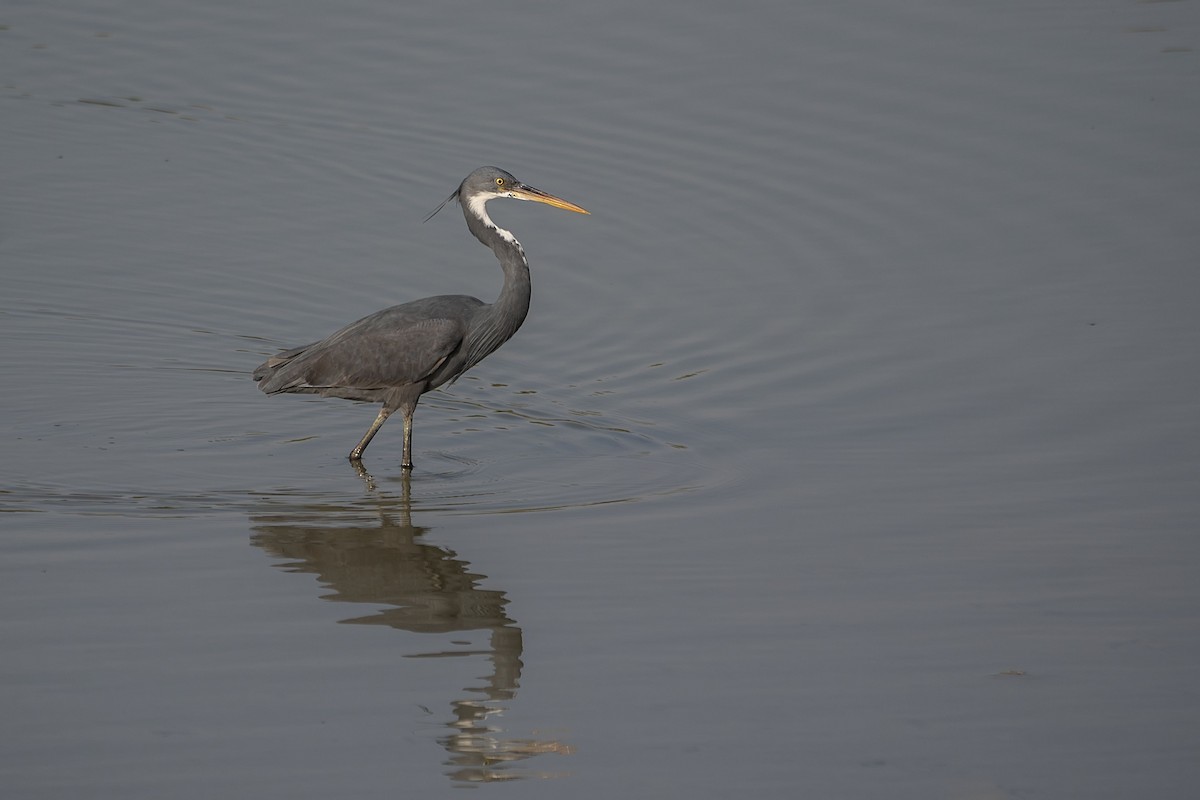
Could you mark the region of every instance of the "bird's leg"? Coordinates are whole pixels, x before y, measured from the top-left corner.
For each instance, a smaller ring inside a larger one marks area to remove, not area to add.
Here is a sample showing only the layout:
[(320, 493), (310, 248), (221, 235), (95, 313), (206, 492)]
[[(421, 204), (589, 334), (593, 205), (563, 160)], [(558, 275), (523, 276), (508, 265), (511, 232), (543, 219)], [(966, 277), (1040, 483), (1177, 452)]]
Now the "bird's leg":
[(412, 438), (413, 416), (415, 408), (405, 408), (402, 410), (403, 416), (403, 438), (402, 469), (409, 470), (413, 470), (412, 455)]
[(348, 456), (352, 462), (360, 461), (363, 453), (372, 439), (393, 411), (386, 406), (384, 406), (366, 433)]

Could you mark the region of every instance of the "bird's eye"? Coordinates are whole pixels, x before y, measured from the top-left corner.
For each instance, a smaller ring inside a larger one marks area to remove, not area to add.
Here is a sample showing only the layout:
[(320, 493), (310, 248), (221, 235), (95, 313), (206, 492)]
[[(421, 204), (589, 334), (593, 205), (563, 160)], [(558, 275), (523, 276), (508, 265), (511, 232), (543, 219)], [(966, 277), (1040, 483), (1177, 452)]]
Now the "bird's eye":
[(499, 187), (503, 187), (505, 183), (505, 179), (502, 177), (497, 177), (495, 180), (496, 185)]

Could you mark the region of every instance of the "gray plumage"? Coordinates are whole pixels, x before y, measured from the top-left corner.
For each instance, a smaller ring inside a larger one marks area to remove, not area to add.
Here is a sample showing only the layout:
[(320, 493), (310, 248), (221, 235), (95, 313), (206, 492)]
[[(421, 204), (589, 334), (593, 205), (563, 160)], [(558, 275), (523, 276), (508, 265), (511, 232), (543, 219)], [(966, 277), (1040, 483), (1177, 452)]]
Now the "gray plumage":
[(343, 328), (323, 340), (279, 353), (256, 368), (252, 376), (264, 393), (304, 393), (383, 403), (380, 413), (348, 457), (357, 462), (377, 431), (393, 411), (400, 410), (404, 418), (403, 468), (412, 469), (411, 446), (412, 418), (421, 395), (458, 378), (513, 336), (526, 318), (530, 300), (530, 273), (522, 247), (512, 234), (498, 227), (487, 214), (486, 202), (503, 197), (534, 201), (585, 214), (585, 209), (522, 183), (508, 173), (495, 167), (482, 167), (472, 172), (429, 218), (450, 201), (460, 202), (470, 232), (493, 251), (503, 268), (504, 280), (499, 297), (491, 305), (464, 294), (430, 297), (381, 310)]

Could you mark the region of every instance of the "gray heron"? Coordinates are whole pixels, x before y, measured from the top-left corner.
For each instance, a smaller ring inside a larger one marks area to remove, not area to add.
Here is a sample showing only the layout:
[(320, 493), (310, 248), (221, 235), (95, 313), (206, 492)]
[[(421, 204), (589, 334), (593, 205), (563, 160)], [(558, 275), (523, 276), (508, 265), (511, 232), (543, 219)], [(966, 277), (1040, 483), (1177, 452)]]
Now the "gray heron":
[(538, 202), (578, 213), (590, 213), (581, 207), (518, 181), (511, 173), (487, 165), (472, 172), (426, 220), (451, 201), (458, 200), (471, 233), (494, 253), (503, 269), (503, 286), (497, 299), (491, 305), (467, 295), (434, 296), (387, 308), (356, 321), (319, 341), (279, 353), (254, 369), (253, 378), (265, 394), (302, 393), (382, 403), (382, 409), (348, 457), (355, 464), (391, 413), (399, 410), (403, 418), (402, 468), (412, 470), (412, 418), (421, 395), (457, 379), (512, 337), (523, 323), (529, 310), (531, 288), (529, 267), (522, 246), (510, 232), (499, 227), (487, 214), (486, 204), (493, 199), (506, 198)]

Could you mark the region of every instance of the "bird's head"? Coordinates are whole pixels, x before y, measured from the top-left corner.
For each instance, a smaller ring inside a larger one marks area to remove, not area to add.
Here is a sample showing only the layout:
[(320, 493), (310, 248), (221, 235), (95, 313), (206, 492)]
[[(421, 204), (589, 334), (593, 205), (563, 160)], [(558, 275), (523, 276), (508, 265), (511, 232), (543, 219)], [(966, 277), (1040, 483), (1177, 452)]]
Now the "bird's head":
[(591, 213), (579, 206), (523, 183), (507, 171), (491, 166), (484, 166), (475, 170), (465, 178), (456, 191), (426, 218), (426, 222), (436, 214), (448, 202), (456, 200), (465, 207), (481, 208), (484, 203), (497, 198), (509, 198), (543, 203), (558, 208), (584, 214)]

